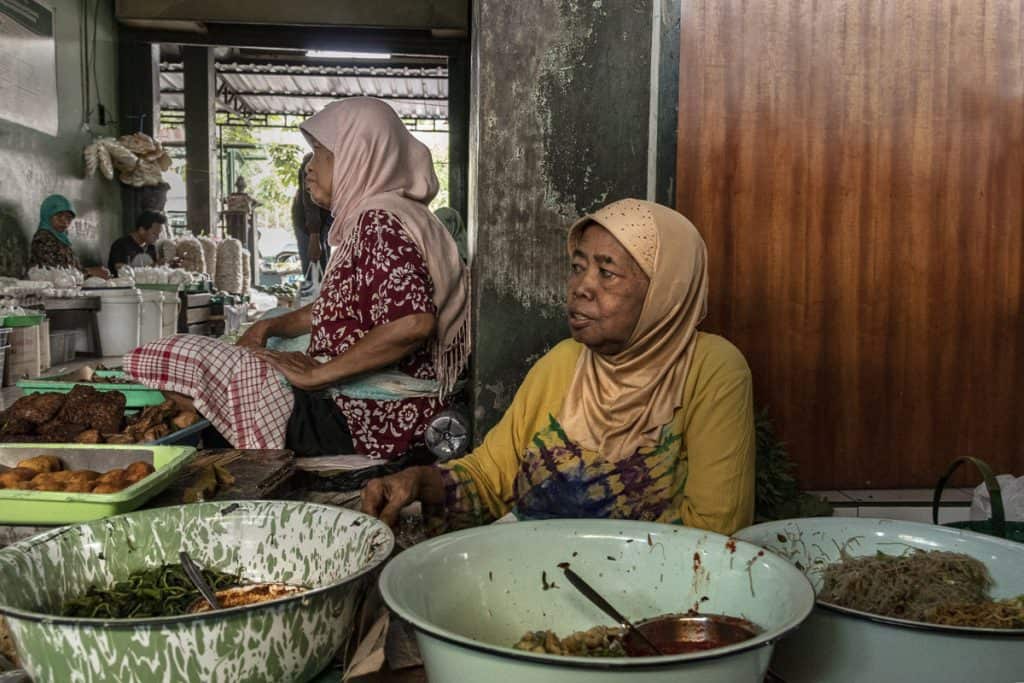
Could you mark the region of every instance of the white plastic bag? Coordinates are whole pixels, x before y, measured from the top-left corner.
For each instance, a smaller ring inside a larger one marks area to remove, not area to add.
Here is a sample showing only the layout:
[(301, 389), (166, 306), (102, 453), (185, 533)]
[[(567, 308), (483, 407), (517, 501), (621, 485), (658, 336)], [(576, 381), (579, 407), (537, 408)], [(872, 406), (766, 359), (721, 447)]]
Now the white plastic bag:
[[(1005, 474), (996, 476), (1000, 489), (1007, 522), (1024, 522), (1024, 476), (1020, 477)], [(989, 494), (984, 482), (974, 489), (970, 513), (970, 520), (975, 521), (988, 520), (991, 516), (991, 503)]]
[(322, 277), (322, 271), (319, 262), (313, 261), (308, 266), (303, 283), (300, 288), (297, 300), (297, 307), (300, 308), (312, 303), (318, 295), (320, 290)]

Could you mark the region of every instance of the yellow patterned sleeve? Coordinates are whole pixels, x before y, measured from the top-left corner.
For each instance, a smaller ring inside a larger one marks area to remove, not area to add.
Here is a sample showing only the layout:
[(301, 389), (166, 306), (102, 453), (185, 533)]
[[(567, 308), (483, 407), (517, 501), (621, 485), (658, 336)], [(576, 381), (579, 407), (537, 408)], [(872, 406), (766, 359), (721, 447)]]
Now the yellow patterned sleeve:
[(753, 522), (754, 509), (755, 463), (755, 436), (751, 373), (744, 358), (736, 348), (722, 338), (714, 338), (708, 345), (709, 352), (701, 360), (696, 359), (687, 383), (692, 384), (686, 419), (685, 437), (688, 456), (688, 476), (685, 484), (681, 515), (683, 524), (729, 535)]
[(438, 466), (445, 484), (446, 498), (443, 510), (426, 511), (428, 527), (434, 530), (450, 530), (489, 523), (507, 514), (514, 505), (515, 484), (521, 457), (530, 439), (560, 406), (573, 371), (581, 347), (573, 341), (561, 343), (535, 363), (520, 386), (500, 421), (489, 431), (479, 447), (465, 457)]

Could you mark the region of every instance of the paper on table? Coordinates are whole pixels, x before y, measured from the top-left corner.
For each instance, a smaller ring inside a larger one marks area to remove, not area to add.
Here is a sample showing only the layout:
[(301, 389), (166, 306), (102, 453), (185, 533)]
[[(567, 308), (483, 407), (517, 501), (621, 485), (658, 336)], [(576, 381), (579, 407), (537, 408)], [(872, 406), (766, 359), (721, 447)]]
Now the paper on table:
[(360, 642), (352, 658), (350, 665), (341, 679), (345, 681), (379, 671), (383, 666), (386, 658), (385, 649), (390, 618), (390, 614), (385, 608)]
[(350, 455), (340, 455), (317, 457), (306, 457), (296, 459), (296, 467), (306, 471), (354, 471), (384, 464), (383, 460), (362, 455), (352, 454)]

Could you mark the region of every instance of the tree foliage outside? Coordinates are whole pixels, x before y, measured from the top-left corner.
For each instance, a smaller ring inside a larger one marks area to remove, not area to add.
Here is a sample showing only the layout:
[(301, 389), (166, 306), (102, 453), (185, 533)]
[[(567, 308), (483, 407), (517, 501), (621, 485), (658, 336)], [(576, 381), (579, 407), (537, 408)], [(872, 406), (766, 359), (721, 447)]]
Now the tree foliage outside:
[[(292, 229), (291, 205), (298, 188), (298, 172), (303, 156), (309, 151), (297, 128), (261, 128), (230, 125), (219, 125), (219, 138), (222, 161), (218, 167), (218, 174), (233, 176), (220, 178), (219, 187), (221, 195), (218, 201), (235, 190), (234, 179), (240, 176), (246, 180), (246, 190), (259, 204), (256, 213), (256, 223), (259, 229)], [(432, 154), (435, 172), (439, 182), (439, 192), (431, 204), (432, 210), (449, 204), (448, 171), (449, 157), (448, 132), (414, 132), (415, 136), (427, 145)], [(187, 173), (184, 148), (172, 148), (173, 168), (184, 179)]]

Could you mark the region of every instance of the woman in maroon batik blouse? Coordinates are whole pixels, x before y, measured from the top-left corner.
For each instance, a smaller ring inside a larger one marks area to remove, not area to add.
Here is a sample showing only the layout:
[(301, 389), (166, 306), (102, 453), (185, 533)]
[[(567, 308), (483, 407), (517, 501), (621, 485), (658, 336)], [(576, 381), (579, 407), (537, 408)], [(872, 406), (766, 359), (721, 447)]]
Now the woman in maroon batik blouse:
[[(439, 188), (428, 149), (413, 137), (387, 103), (369, 98), (354, 98), (330, 104), (300, 127), (313, 149), (305, 180), (315, 202), (331, 209), (334, 219), (328, 240), (334, 248), (316, 302), (289, 314), (254, 324), (235, 346), (185, 334), (148, 344), (125, 356), (125, 368), (132, 377), (170, 393), (184, 395), (234, 446), (242, 448), (291, 448), (303, 455), (354, 452), (391, 460), (420, 445), (428, 421), (445, 407), (469, 356), (468, 275), (452, 238), (427, 207)], [(411, 378), (418, 389), (383, 398), (355, 398), (335, 390), (328, 399), (323, 391), (356, 380), (371, 383), (384, 370), (392, 377)], [(264, 347), (270, 337), (296, 337), (311, 334), (307, 352), (272, 352)]]

